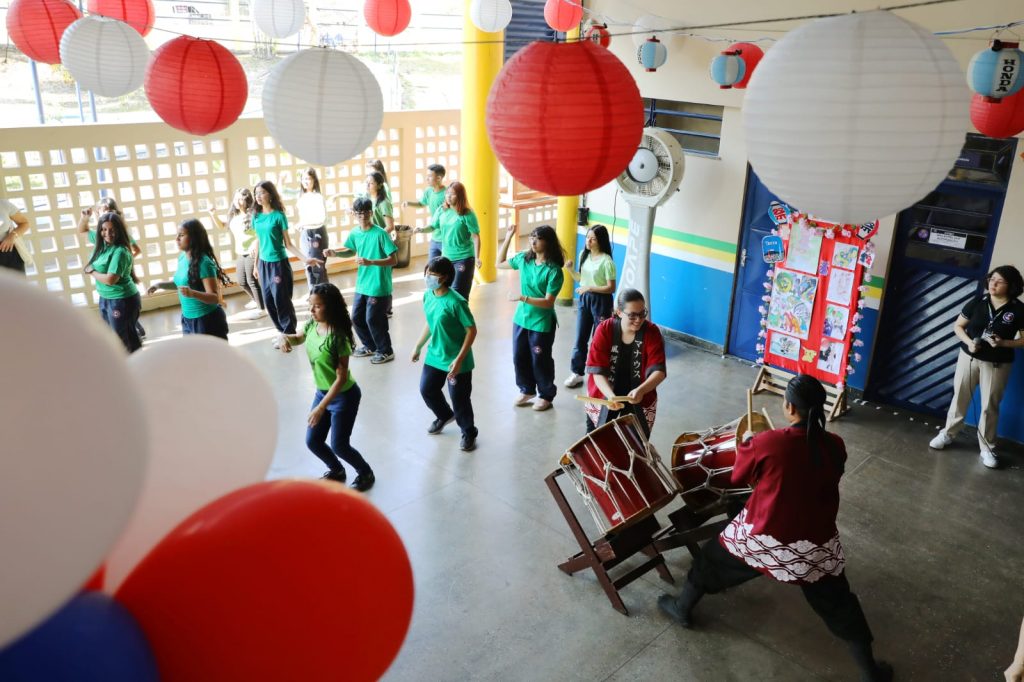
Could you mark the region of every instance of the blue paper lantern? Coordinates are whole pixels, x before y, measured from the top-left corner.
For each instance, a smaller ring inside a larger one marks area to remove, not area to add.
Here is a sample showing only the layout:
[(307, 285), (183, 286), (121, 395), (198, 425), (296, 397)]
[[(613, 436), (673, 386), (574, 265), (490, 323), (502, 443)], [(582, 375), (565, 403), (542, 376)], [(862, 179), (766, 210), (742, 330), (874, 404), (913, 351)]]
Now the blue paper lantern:
[(971, 60), (967, 69), (967, 81), (970, 89), (994, 103), (1019, 91), (1024, 87), (1024, 80), (1021, 76), (1021, 71), (1024, 66), (1024, 53), (1018, 48), (1019, 44), (993, 40), (990, 48), (977, 53)]
[(746, 64), (742, 58), (736, 53), (722, 53), (713, 59), (710, 66), (710, 74), (712, 79), (718, 84), (721, 89), (730, 89), (737, 83), (743, 80), (746, 74)]
[(667, 48), (656, 37), (652, 36), (645, 41), (640, 47), (638, 51), (638, 62), (649, 72), (654, 72), (667, 61)]

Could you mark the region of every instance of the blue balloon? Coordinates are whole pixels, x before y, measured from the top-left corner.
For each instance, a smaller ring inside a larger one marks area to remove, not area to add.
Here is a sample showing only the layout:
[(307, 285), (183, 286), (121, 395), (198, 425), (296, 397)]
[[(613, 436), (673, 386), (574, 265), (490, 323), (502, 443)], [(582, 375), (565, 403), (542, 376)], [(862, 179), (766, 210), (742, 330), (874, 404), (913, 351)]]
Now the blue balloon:
[(135, 620), (126, 609), (110, 597), (98, 592), (86, 592), (75, 597), (46, 621), (5, 648), (0, 648), (0, 680), (7, 682), (155, 682), (159, 679), (156, 663), (147, 640)]

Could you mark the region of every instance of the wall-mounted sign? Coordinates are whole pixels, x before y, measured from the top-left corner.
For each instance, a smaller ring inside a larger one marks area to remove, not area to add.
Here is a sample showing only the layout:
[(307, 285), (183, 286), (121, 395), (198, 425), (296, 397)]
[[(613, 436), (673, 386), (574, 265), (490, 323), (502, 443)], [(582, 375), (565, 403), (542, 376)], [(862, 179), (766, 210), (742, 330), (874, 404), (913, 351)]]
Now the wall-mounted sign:
[(962, 250), (966, 248), (967, 238), (967, 234), (932, 228), (928, 236), (928, 242), (929, 244)]
[(770, 235), (762, 238), (762, 253), (764, 262), (770, 264), (781, 262), (785, 259), (785, 249), (783, 237), (775, 235)]

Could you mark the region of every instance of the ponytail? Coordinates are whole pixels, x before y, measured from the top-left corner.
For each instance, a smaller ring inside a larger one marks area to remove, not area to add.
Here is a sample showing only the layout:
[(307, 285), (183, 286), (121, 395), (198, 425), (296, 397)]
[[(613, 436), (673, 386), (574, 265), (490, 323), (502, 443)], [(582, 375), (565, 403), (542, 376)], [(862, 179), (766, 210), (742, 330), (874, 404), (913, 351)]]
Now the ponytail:
[(825, 389), (817, 379), (809, 375), (801, 374), (790, 380), (786, 389), (785, 399), (806, 422), (807, 434), (807, 443), (813, 465), (818, 466), (821, 462), (821, 454), (823, 449), (828, 453), (828, 441), (825, 428), (826, 419), (825, 414), (825, 403), (827, 396)]

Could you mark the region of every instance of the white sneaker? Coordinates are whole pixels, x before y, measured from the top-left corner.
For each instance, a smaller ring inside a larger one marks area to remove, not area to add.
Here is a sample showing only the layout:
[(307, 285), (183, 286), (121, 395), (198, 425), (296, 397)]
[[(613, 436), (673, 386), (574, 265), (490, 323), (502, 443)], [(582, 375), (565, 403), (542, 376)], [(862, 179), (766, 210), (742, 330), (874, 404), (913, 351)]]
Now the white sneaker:
[(998, 459), (994, 452), (991, 450), (983, 447), (980, 452), (980, 459), (984, 466), (991, 469), (997, 468), (999, 464)]
[(245, 304), (244, 308), (250, 310), (254, 309), (258, 307), (256, 302), (251, 300), (246, 304)]
[(528, 394), (522, 393), (518, 395), (513, 404), (518, 407), (521, 407), (529, 405), (535, 397), (535, 394)]
[(568, 388), (575, 388), (581, 385), (583, 381), (583, 376), (573, 373), (571, 373), (568, 378), (564, 381), (564, 385)]
[(532, 409), (535, 411), (545, 411), (551, 408), (553, 404), (549, 401), (544, 399), (538, 399), (536, 403), (533, 404)]
[(245, 315), (245, 319), (252, 320), (257, 320), (267, 316), (266, 310), (253, 310)]
[(936, 436), (929, 442), (929, 447), (933, 449), (941, 450), (953, 443), (953, 438), (948, 435), (944, 430), (940, 430)]

